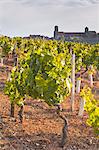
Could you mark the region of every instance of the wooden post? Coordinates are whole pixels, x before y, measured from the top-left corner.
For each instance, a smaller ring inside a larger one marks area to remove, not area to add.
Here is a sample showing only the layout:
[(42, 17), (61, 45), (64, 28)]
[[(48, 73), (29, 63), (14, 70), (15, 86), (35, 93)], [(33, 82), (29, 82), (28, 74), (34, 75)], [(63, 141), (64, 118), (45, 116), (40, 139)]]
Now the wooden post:
[(85, 103), (85, 99), (83, 98), (81, 98), (80, 101), (79, 107), (79, 111), (78, 116), (82, 117), (83, 115)]
[(1, 66), (5, 65), (3, 63), (3, 58), (1, 56)]
[(90, 86), (93, 87), (93, 77), (92, 73), (89, 74)]
[(81, 92), (80, 91), (81, 79), (79, 78), (77, 78), (76, 85), (76, 92), (77, 94)]
[(18, 61), (17, 54), (14, 54), (14, 66), (18, 66)]
[(18, 66), (18, 57), (16, 53), (16, 45), (15, 43), (13, 51), (14, 61), (14, 66)]
[(71, 111), (74, 111), (74, 106), (75, 92), (75, 54), (73, 52), (72, 57), (72, 63), (71, 61), (72, 65), (72, 72), (71, 76), (72, 86), (71, 99)]
[(7, 72), (7, 81), (10, 81), (11, 73), (12, 72)]
[(89, 74), (90, 86), (93, 87), (93, 66), (91, 64), (89, 67)]
[(99, 82), (99, 71), (97, 69), (96, 74), (96, 80), (98, 80)]

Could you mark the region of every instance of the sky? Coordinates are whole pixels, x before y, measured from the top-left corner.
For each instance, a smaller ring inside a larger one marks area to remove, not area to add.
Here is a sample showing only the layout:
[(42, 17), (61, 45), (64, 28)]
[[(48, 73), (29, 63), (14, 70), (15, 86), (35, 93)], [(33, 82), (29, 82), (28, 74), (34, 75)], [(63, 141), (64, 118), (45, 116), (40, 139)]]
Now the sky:
[(99, 0), (0, 0), (0, 34), (6, 35), (11, 37), (16, 36), (29, 36), (30, 34), (35, 35), (44, 35), (46, 36), (53, 37), (54, 26), (58, 24), (59, 30), (59, 31), (70, 32), (84, 32), (84, 29), (87, 25), (89, 28), (89, 30), (98, 32), (99, 34)]

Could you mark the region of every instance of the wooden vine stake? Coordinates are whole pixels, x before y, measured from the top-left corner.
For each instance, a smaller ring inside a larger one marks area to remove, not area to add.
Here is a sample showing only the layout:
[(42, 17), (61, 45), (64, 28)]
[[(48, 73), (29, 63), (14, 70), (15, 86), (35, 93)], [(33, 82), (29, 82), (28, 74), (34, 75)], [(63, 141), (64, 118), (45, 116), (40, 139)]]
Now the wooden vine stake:
[(0, 62), (2, 67), (4, 65), (3, 61), (4, 63), (3, 54), (3, 50), (0, 46)]
[(79, 111), (78, 116), (83, 117), (84, 108), (85, 104), (85, 99), (83, 98), (81, 98), (79, 104)]
[(71, 77), (72, 85), (71, 98), (71, 111), (74, 111), (74, 106), (75, 92), (75, 54), (73, 52), (72, 57), (72, 62), (71, 60), (72, 66), (72, 70)]
[(18, 57), (16, 51), (17, 42), (14, 46), (13, 52), (14, 62), (14, 66), (18, 66)]
[(1, 66), (3, 66), (4, 65), (3, 60), (4, 60), (2, 56), (1, 59)]
[(98, 80), (99, 82), (99, 70), (97, 70), (96, 73), (96, 80)]
[(92, 64), (89, 68), (88, 74), (89, 73), (90, 86), (93, 87), (93, 68)]
[(80, 92), (81, 79), (82, 78), (77, 78), (76, 85), (76, 93), (79, 94)]
[(93, 77), (92, 73), (89, 74), (90, 86), (93, 87)]
[(10, 81), (11, 76), (11, 72), (7, 72), (7, 81)]

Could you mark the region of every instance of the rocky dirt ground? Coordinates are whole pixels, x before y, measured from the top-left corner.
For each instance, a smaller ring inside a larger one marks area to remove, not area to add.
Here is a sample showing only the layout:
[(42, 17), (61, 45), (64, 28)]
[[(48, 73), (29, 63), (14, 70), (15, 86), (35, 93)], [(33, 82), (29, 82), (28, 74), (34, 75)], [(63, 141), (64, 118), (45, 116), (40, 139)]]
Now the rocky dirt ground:
[[(6, 70), (10, 71), (11, 67), (11, 66), (6, 65), (2, 66), (4, 67), (0, 66), (0, 150), (63, 150), (98, 150), (99, 148), (99, 141), (96, 137), (93, 131), (93, 129), (86, 124), (87, 115), (85, 111), (84, 114), (83, 118), (78, 117), (78, 111), (79, 95), (75, 95), (75, 110), (72, 114), (70, 111), (70, 97), (67, 98), (62, 105), (63, 107), (63, 111), (62, 113), (67, 117), (68, 121), (68, 137), (65, 145), (64, 148), (60, 148), (59, 146), (61, 139), (61, 135), (63, 124), (63, 120), (57, 115), (55, 107), (51, 108), (45, 103), (42, 101), (30, 99), (27, 99), (24, 108), (24, 117), (22, 125), (19, 120), (18, 115), (19, 108), (16, 105), (15, 110), (15, 119), (10, 117), (10, 104), (8, 96), (5, 95), (3, 91), (4, 85), (6, 81), (7, 77), (7, 75)], [(95, 92), (95, 96), (99, 99), (99, 81), (95, 81), (94, 84), (93, 91)], [(87, 83), (88, 81), (87, 80), (83, 80), (83, 84)]]

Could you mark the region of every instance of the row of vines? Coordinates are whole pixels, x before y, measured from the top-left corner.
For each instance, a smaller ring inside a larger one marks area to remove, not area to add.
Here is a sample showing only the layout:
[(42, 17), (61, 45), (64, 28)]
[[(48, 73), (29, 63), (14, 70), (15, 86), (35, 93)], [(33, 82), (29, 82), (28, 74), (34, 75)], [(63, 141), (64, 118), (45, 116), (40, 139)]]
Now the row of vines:
[[(12, 55), (14, 62), (12, 71), (8, 80), (5, 87), (5, 93), (10, 97), (11, 107), (11, 116), (14, 117), (14, 107), (16, 103), (21, 109), (19, 113), (21, 121), (23, 117), (22, 115), (24, 103), (27, 97), (31, 97), (34, 99), (39, 99), (43, 100), (50, 106), (57, 106), (59, 107), (62, 102), (66, 97), (72, 93), (73, 84), (71, 77), (73, 72), (73, 65), (75, 70), (74, 77), (76, 77), (77, 86), (76, 90), (78, 94), (80, 92), (81, 98), (85, 99), (86, 103), (85, 104), (85, 109), (88, 113), (89, 116), (88, 123), (95, 128), (95, 132), (99, 133), (99, 121), (98, 123), (99, 115), (99, 101), (94, 99), (94, 97), (91, 92), (90, 88), (86, 86), (80, 91), (80, 83), (82, 76), (85, 72), (88, 72), (91, 83), (90, 84), (91, 88), (93, 85), (93, 81), (92, 77), (95, 70), (98, 75), (99, 65), (99, 44), (93, 45), (86, 44), (80, 43), (66, 42), (53, 40), (31, 39), (23, 39), (18, 37), (16, 38), (0, 37), (0, 55), (2, 65), (3, 63), (3, 58)], [(83, 112), (84, 106), (84, 100), (81, 103), (79, 114), (81, 116)], [(74, 101), (71, 100), (71, 105), (72, 111), (74, 110), (73, 105)], [(74, 56), (75, 56), (74, 62), (72, 61)], [(75, 93), (75, 88), (74, 91)]]

